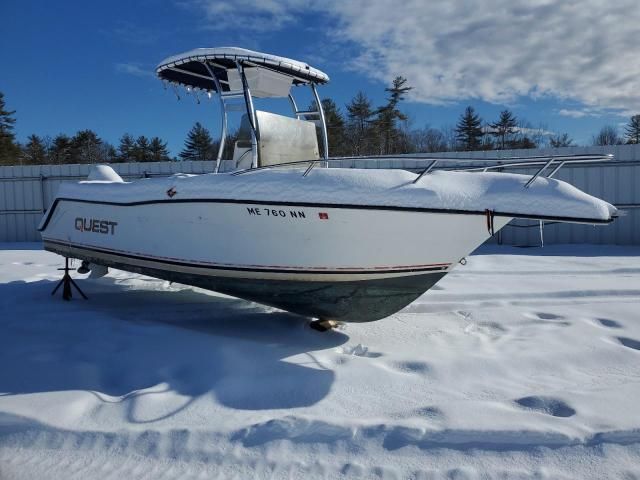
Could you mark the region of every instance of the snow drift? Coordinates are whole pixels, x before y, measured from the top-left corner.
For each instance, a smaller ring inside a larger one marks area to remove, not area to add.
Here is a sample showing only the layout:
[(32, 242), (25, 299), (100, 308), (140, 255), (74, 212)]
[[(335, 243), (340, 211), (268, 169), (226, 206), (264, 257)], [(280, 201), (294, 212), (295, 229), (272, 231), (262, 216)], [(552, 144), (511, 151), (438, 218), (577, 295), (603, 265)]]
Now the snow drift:
[(527, 249), (492, 246), (471, 257), (433, 290), (385, 323), (345, 325), (341, 330), (320, 334), (306, 327), (304, 318), (210, 292), (116, 270), (98, 281), (78, 280), (90, 299), (65, 302), (49, 294), (62, 273), (56, 270), (62, 259), (33, 245), (14, 244), (0, 255), (0, 479), (231, 479), (417, 479), (588, 480), (640, 478), (640, 294), (640, 248), (574, 245)]

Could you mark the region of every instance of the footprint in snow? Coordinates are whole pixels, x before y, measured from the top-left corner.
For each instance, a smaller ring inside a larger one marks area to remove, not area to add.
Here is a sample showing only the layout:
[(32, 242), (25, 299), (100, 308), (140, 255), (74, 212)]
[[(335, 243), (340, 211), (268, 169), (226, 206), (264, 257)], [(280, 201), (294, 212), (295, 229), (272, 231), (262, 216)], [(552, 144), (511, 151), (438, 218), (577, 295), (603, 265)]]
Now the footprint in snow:
[[(339, 366), (345, 365), (349, 363), (351, 360), (348, 356), (343, 354), (343, 355), (336, 356), (333, 360), (334, 365)], [(343, 352), (338, 349), (339, 354), (340, 353), (344, 353)]]
[(553, 397), (539, 396), (528, 396), (515, 400), (515, 403), (524, 408), (556, 417), (570, 417), (576, 414), (576, 411), (564, 401)]
[(363, 477), (365, 471), (363, 466), (359, 465), (360, 464), (353, 462), (355, 463), (348, 463), (344, 464), (340, 471), (344, 475), (348, 477)]
[(524, 314), (527, 317), (531, 319), (536, 323), (550, 325), (552, 324), (560, 326), (570, 326), (571, 322), (567, 321), (566, 317), (550, 313), (542, 312), (529, 312)]
[(596, 318), (595, 321), (600, 325), (604, 327), (617, 329), (622, 328), (622, 325), (618, 322), (617, 321), (603, 318)]
[(469, 480), (477, 477), (476, 473), (472, 469), (463, 467), (461, 468), (456, 468), (448, 470), (446, 474), (445, 478), (449, 480)]
[(368, 358), (378, 358), (382, 356), (382, 353), (369, 351), (368, 347), (361, 344), (354, 346), (346, 346), (338, 348), (338, 352), (343, 354)]
[(445, 416), (441, 409), (437, 407), (433, 406), (428, 406), (426, 407), (420, 408), (415, 411), (416, 415), (427, 418), (431, 420), (444, 420)]
[(640, 351), (640, 341), (631, 338), (625, 337), (616, 337), (616, 340), (625, 347)]
[(556, 320), (564, 318), (564, 317), (550, 313), (538, 312), (534, 312), (533, 314), (529, 314), (533, 317), (536, 318), (543, 320)]
[(499, 323), (491, 321), (484, 322), (476, 322), (469, 323), (464, 329), (465, 334), (480, 334), (488, 337), (494, 340), (498, 339), (504, 334), (508, 332), (508, 329)]
[(391, 364), (391, 367), (403, 373), (407, 373), (422, 374), (422, 375), (427, 374), (431, 371), (430, 365), (424, 362), (418, 361), (404, 361)]
[(509, 331), (509, 329), (505, 326), (498, 322), (494, 322), (490, 321), (491, 322), (485, 322), (481, 325), (487, 326), (485, 327), (490, 328), (495, 331), (505, 333)]

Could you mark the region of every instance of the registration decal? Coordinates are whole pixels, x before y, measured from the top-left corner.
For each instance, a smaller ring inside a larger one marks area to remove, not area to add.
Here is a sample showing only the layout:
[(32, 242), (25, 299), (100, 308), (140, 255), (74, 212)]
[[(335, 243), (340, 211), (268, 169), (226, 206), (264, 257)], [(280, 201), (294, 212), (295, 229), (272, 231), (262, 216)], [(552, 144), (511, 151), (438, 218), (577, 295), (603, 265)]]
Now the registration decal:
[(251, 216), (262, 216), (278, 218), (306, 219), (307, 217), (305, 210), (279, 209), (266, 208), (254, 207), (246, 207), (247, 212)]

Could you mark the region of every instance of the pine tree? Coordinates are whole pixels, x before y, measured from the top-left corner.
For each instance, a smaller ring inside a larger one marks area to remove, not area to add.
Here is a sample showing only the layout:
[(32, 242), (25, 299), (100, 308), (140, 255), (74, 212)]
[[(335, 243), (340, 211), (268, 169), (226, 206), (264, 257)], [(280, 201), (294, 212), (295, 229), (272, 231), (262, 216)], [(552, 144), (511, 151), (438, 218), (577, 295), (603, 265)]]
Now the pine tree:
[(397, 76), (392, 82), (392, 86), (384, 89), (389, 95), (386, 105), (378, 109), (376, 123), (380, 133), (382, 142), (380, 153), (385, 154), (396, 153), (394, 147), (394, 140), (398, 135), (398, 131), (396, 127), (396, 120), (404, 121), (408, 118), (398, 108), (399, 103), (403, 100), (406, 93), (410, 91), (412, 87), (406, 86), (407, 79), (401, 76)]
[(104, 162), (108, 163), (119, 162), (118, 154), (116, 148), (110, 144), (105, 142), (102, 146), (102, 150), (101, 154)]
[(479, 149), (483, 135), (482, 126), (481, 128), (482, 122), (480, 118), (472, 107), (468, 106), (465, 111), (461, 116), (455, 128), (456, 138), (457, 142), (464, 150), (469, 151)]
[(94, 131), (88, 129), (77, 132), (71, 140), (71, 158), (73, 163), (90, 163), (88, 164), (98, 163), (104, 160), (104, 151), (102, 148), (102, 141)]
[(640, 144), (640, 115), (635, 115), (630, 118), (629, 124), (625, 128), (626, 138), (628, 144)]
[(522, 149), (532, 149), (537, 148), (537, 144), (533, 139), (526, 135), (523, 135), (522, 137), (513, 142), (512, 143), (513, 148)]
[(19, 159), (20, 150), (15, 141), (15, 135), (13, 131), (15, 122), (14, 113), (15, 115), (15, 110), (12, 111), (6, 110), (4, 98), (4, 94), (0, 91), (0, 164), (10, 164), (17, 163)]
[(361, 90), (351, 101), (350, 103), (346, 105), (348, 118), (347, 125), (347, 135), (351, 145), (351, 149), (350, 153), (354, 155), (361, 155), (373, 153), (370, 148), (373, 142), (371, 133), (373, 129), (371, 123), (371, 119), (374, 113), (371, 107), (371, 102)]
[(327, 126), (329, 142), (329, 157), (344, 156), (347, 151), (345, 122), (344, 117), (339, 108), (333, 100), (329, 98), (321, 100), (327, 123)]
[(150, 142), (149, 148), (150, 156), (150, 161), (164, 161), (169, 160), (169, 152), (167, 148), (167, 143), (162, 141), (159, 137), (153, 137)]
[(215, 155), (214, 153), (213, 142), (209, 131), (198, 122), (196, 123), (189, 132), (186, 140), (185, 141), (185, 148), (179, 155), (182, 160), (213, 160)]
[[(228, 132), (226, 137), (221, 159), (232, 159), (234, 152), (235, 144), (239, 139), (240, 133), (239, 128), (234, 131)], [(220, 140), (214, 140), (212, 143), (212, 151), (213, 159), (216, 159), (218, 152), (220, 144)]]
[(120, 142), (118, 148), (118, 157), (119, 161), (124, 162), (129, 162), (135, 160), (134, 156), (135, 150), (135, 140), (129, 133), (125, 133), (120, 139)]
[(49, 154), (50, 162), (54, 164), (63, 164), (70, 163), (71, 151), (71, 140), (67, 135), (61, 134), (56, 136), (53, 140), (51, 148)]
[(143, 135), (136, 138), (135, 145), (133, 151), (133, 156), (136, 162), (146, 162), (151, 161), (151, 157), (150, 144), (149, 140)]
[[(329, 98), (325, 98), (321, 100), (327, 127), (329, 154), (330, 157), (343, 156), (347, 150), (345, 122), (342, 113), (339, 108), (333, 100)], [(317, 109), (315, 100), (309, 105), (309, 111), (314, 111)], [(317, 128), (318, 141), (318, 145), (322, 148), (321, 132)]]
[(47, 152), (44, 143), (41, 138), (34, 134), (33, 134), (28, 137), (27, 142), (22, 149), (22, 157), (24, 160), (24, 164), (35, 165), (47, 164)]
[(491, 134), (496, 137), (499, 141), (498, 147), (501, 149), (505, 149), (506, 141), (508, 137), (516, 132), (517, 121), (515, 116), (508, 110), (504, 110), (500, 113), (500, 117), (497, 122), (490, 124), (492, 130)]

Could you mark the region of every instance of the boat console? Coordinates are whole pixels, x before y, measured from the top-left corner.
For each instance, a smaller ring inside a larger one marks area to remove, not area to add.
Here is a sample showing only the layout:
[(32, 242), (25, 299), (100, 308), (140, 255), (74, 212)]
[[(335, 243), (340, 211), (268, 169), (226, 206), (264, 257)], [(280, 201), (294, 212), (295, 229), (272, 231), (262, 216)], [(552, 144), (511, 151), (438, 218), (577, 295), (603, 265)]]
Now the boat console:
[[(312, 161), (321, 159), (316, 126), (320, 127), (322, 142), (322, 159), (328, 159), (328, 144), (326, 120), (316, 86), (330, 81), (328, 75), (301, 62), (295, 60), (234, 47), (197, 49), (165, 59), (157, 68), (157, 74), (165, 83), (173, 87), (184, 86), (192, 93), (218, 94), (222, 113), (220, 143), (216, 158), (216, 174), (221, 170), (228, 125), (228, 112), (238, 109), (237, 101), (241, 102), (240, 108), (248, 112), (242, 117), (238, 138), (234, 146), (232, 159), (227, 161), (224, 170), (241, 170), (270, 166), (302, 160)], [(257, 110), (251, 98), (288, 98), (292, 109), (293, 117)], [(293, 93), (293, 87), (306, 87), (311, 89), (316, 109), (303, 111), (298, 109)]]

